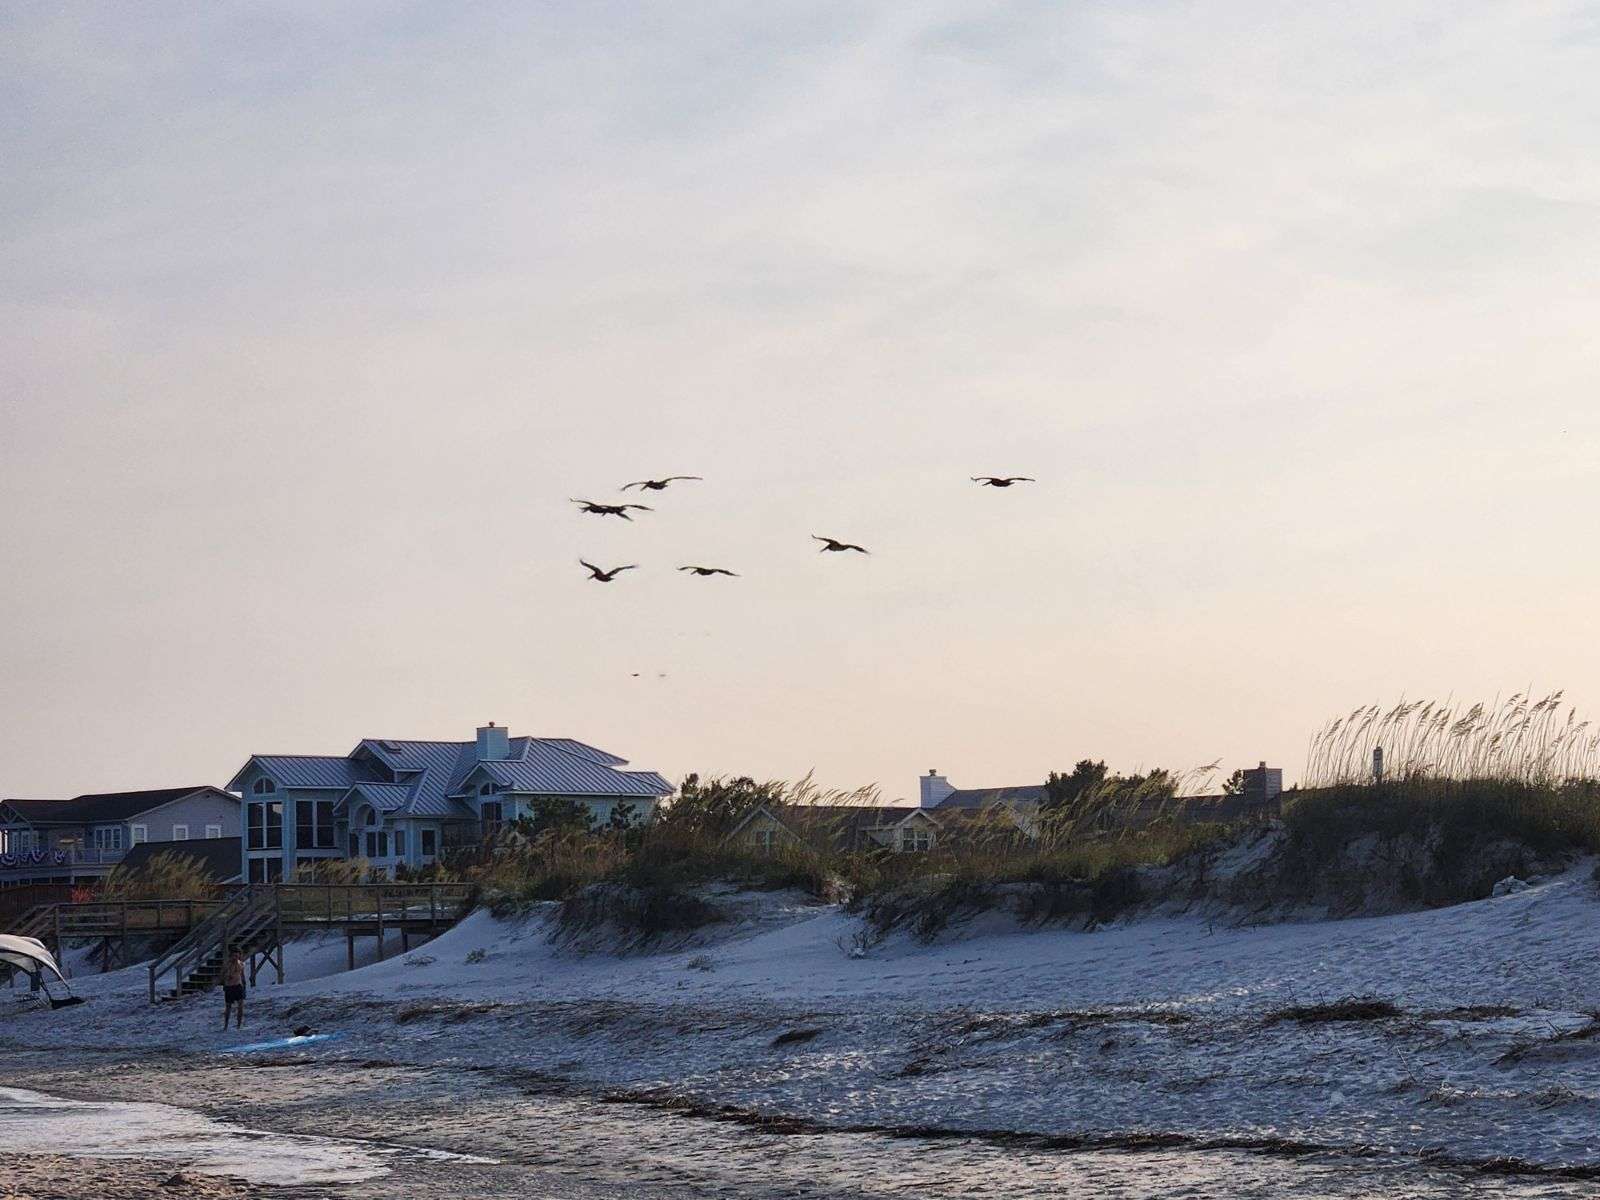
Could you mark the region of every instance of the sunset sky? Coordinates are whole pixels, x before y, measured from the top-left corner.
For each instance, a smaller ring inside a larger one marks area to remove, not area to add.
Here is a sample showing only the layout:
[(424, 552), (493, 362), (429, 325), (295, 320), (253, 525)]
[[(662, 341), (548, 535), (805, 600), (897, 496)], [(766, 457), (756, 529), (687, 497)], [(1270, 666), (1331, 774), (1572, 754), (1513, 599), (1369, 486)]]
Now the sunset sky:
[[(1121, 768), (1271, 761), (1298, 776), (1313, 728), (1360, 703), (1562, 687), (1585, 714), (1600, 704), (1600, 406), (1600, 154), (1600, 9), (1580, 3), (1157, 3), (5, 5), (0, 27), (0, 797), (225, 782), (251, 752), (345, 753), (361, 736), (466, 739), (481, 722), (590, 741), (666, 774), (740, 772), (915, 795), (915, 775), (936, 766), (964, 787), (1030, 783), (1089, 754)], [(667, 472), (705, 476), (650, 497), (632, 524), (578, 513), (569, 497), (615, 501), (624, 482)], [(872, 556), (818, 554), (812, 533), (862, 542)], [(579, 559), (641, 567), (600, 586)], [(986, 472), (1039, 477), (1002, 492), (968, 482)], [(694, 579), (674, 567), (724, 565), (742, 578)]]

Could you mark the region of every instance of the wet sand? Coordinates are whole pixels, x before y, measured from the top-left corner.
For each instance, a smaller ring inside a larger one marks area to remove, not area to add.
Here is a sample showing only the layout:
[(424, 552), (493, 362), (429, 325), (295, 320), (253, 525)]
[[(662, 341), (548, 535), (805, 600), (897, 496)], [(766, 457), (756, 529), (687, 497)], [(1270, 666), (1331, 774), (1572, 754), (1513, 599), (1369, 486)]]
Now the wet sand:
[[(88, 1159), (49, 1155), (25, 1155), (8, 1159), (0, 1186), (0, 1196), (8, 1200), (150, 1200), (154, 1197), (171, 1197), (175, 1200), (231, 1200), (263, 1194), (240, 1181), (174, 1171), (173, 1164), (129, 1159)], [(273, 1189), (273, 1195), (283, 1200), (291, 1200), (293, 1193), (290, 1189)]]
[[(1132, 1200), (1405, 1197), (1409, 1200), (1575, 1198), (1595, 1195), (1595, 1181), (1451, 1171), (1399, 1156), (1279, 1155), (1235, 1151), (1170, 1149), (1061, 1152), (967, 1138), (932, 1139), (861, 1133), (782, 1132), (614, 1101), (522, 1072), (289, 1056), (230, 1060), (199, 1054), (134, 1060), (24, 1061), (17, 1064), (17, 1084), (64, 1096), (157, 1101), (189, 1107), (258, 1130), (347, 1137), (490, 1157), (493, 1163), (440, 1162), (398, 1154), (385, 1176), (352, 1183), (288, 1189), (203, 1180), (196, 1196), (438, 1200), (684, 1200), (691, 1196), (735, 1200), (885, 1200), (913, 1195), (922, 1200), (1054, 1200), (1065, 1194)], [(63, 1198), (167, 1195), (158, 1183), (174, 1170), (136, 1163), (94, 1164), (105, 1183), (37, 1194)]]

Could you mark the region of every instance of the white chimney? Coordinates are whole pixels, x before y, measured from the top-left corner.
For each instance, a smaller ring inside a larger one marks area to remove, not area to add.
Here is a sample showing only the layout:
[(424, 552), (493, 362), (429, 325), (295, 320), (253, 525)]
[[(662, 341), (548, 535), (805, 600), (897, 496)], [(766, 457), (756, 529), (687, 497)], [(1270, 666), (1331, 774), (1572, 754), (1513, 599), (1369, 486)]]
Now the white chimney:
[(925, 776), (919, 778), (919, 805), (923, 808), (933, 808), (956, 790), (947, 780), (934, 769), (930, 768)]
[(507, 728), (497, 726), (492, 720), (488, 725), (479, 727), (476, 732), (476, 757), (478, 761), (491, 760), (502, 760), (509, 757), (509, 737)]

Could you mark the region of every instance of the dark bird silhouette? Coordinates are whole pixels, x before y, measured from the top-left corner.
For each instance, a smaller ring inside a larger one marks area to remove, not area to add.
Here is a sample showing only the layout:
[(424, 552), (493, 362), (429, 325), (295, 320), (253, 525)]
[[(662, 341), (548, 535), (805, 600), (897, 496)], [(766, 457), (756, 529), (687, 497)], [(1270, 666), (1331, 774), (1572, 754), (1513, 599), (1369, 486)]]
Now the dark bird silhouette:
[(1030, 482), (1037, 481), (1029, 477), (1018, 476), (1008, 477), (999, 477), (988, 476), (984, 477), (972, 477), (972, 481), (977, 482), (981, 485), (999, 488), (1007, 488), (1018, 482)]
[(737, 577), (737, 573), (725, 569), (688, 565), (677, 568), (681, 571), (692, 572), (695, 576), (704, 577), (718, 575)]
[(620, 572), (636, 568), (637, 564), (624, 565), (607, 570), (603, 570), (594, 565), (583, 560), (579, 560), (580, 564), (590, 572), (593, 580), (604, 583), (610, 583)]
[(631, 521), (627, 511), (631, 509), (645, 511), (654, 511), (647, 506), (636, 504), (628, 504), (612, 505), (579, 499), (572, 499), (573, 503), (579, 505), (582, 512), (599, 515), (614, 516)]
[(859, 545), (842, 542), (832, 538), (812, 535), (813, 539), (825, 543), (820, 552), (830, 552), (853, 551), (865, 554), (871, 553)]
[(699, 481), (702, 477), (684, 475), (686, 476), (671, 476), (662, 478), (637, 481), (626, 484), (621, 490), (625, 491), (634, 488), (652, 491), (664, 491), (671, 482), (692, 480)]

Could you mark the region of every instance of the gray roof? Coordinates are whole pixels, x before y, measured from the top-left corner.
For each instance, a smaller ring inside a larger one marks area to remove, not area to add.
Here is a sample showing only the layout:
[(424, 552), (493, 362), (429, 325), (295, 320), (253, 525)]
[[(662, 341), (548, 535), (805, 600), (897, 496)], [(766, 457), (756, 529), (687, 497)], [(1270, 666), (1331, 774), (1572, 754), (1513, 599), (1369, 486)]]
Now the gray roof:
[(16, 815), (35, 824), (89, 824), (121, 822), (178, 799), (209, 791), (236, 803), (238, 798), (208, 785), (194, 785), (184, 787), (80, 795), (69, 800), (47, 801), (21, 799), (5, 801)]
[(255, 755), (229, 784), (236, 784), (252, 764), (258, 766), (280, 786), (289, 788), (330, 789), (345, 790), (361, 782), (382, 782), (383, 778), (379, 771), (366, 763), (347, 757), (319, 755)]
[(1047, 788), (1043, 784), (980, 789), (957, 789), (940, 801), (935, 807), (973, 809), (986, 808), (993, 804), (1001, 802), (1034, 805), (1041, 804), (1047, 797)]
[(236, 836), (231, 838), (195, 839), (176, 842), (145, 842), (130, 848), (119, 867), (124, 870), (138, 870), (159, 855), (170, 853), (194, 859), (204, 872), (219, 882), (226, 883), (238, 878), (242, 872), (240, 838)]
[(552, 795), (663, 796), (672, 794), (672, 786), (657, 773), (645, 771), (620, 771), (609, 765), (602, 765), (587, 755), (569, 750), (558, 743), (534, 741), (527, 747), (525, 756), (518, 760), (490, 760), (474, 764), (502, 788), (519, 792)]
[(521, 737), (509, 739), (506, 759), (478, 760), (476, 742), (450, 742), (404, 739), (363, 739), (347, 756), (254, 756), (234, 778), (237, 783), (254, 764), (284, 787), (337, 789), (344, 793), (341, 804), (347, 805), (358, 796), (383, 812), (409, 816), (473, 819), (474, 811), (457, 799), (473, 771), (480, 768), (503, 790), (550, 795), (668, 796), (673, 786), (655, 772), (618, 770), (627, 760), (573, 739)]

